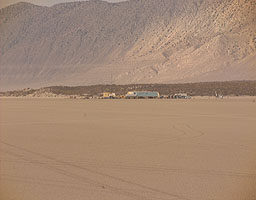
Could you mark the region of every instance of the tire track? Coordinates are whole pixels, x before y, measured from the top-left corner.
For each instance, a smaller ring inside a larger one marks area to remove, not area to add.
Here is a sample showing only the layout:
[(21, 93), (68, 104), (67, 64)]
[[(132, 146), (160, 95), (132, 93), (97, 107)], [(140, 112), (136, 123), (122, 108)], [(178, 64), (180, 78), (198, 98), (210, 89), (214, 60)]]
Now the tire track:
[[(26, 158), (22, 155), (11, 152), (9, 152), (5, 150), (5, 153), (7, 153), (13, 156), (21, 158), (31, 163), (39, 166), (43, 166), (44, 168), (48, 169), (57, 173), (65, 176), (79, 181), (83, 183), (83, 184), (87, 183), (91, 186), (102, 189), (107, 190), (112, 194), (113, 193), (121, 195), (135, 199), (140, 199), (147, 200), (152, 199), (142, 195), (140, 194), (147, 191), (142, 191), (135, 193), (137, 191), (124, 189), (116, 187), (115, 187), (106, 183), (102, 183), (98, 181), (93, 180), (83, 176), (80, 176), (74, 173), (52, 166), (45, 165), (41, 165), (41, 162), (39, 161), (35, 161), (32, 159), (28, 159)], [(160, 198), (157, 197), (153, 199), (163, 200), (167, 200), (168, 199)]]
[[(156, 194), (160, 194), (167, 197), (185, 200), (189, 200), (189, 199), (183, 196), (174, 194), (154, 188), (153, 188), (149, 186), (137, 183), (118, 177), (113, 176), (108, 174), (91, 169), (87, 167), (83, 167), (66, 161), (59, 160), (50, 156), (46, 155), (36, 152), (11, 144), (1, 141), (1, 143), (7, 146), (17, 150), (32, 154), (45, 159), (51, 160), (62, 165), (64, 165), (83, 170), (93, 175), (96, 175), (114, 181), (118, 183), (122, 183), (128, 185), (135, 186), (141, 189), (143, 189), (147, 191), (150, 191)], [(45, 166), (42, 162), (25, 158), (24, 155), (16, 154), (12, 152), (8, 152), (11, 154), (16, 157), (18, 157), (34, 164), (41, 165), (42, 165), (48, 168), (66, 176), (79, 180), (92, 184), (98, 187), (100, 187), (104, 186), (104, 188), (108, 189), (117, 193), (120, 194), (131, 197), (135, 197), (139, 199), (148, 199), (143, 196), (142, 196), (124, 191), (123, 189), (114, 187), (105, 183), (101, 183), (97, 181), (84, 177), (82, 177), (74, 173), (52, 166)]]
[[(111, 191), (109, 191), (102, 187), (103, 188), (86, 188), (89, 186), (82, 183), (73, 182), (61, 181), (47, 179), (31, 178), (32, 177), (17, 176), (5, 174), (0, 174), (1, 180), (1, 181), (5, 181), (20, 182), (26, 184), (35, 184), (49, 187), (55, 187), (67, 189), (72, 189), (84, 191), (102, 193), (106, 193), (111, 194)], [(145, 193), (145, 191), (138, 190), (126, 189), (126, 191), (130, 192)], [(165, 200), (162, 198), (153, 198), (159, 200)], [(148, 192), (146, 193), (150, 194), (152, 193)]]
[[(239, 172), (227, 171), (205, 170), (188, 169), (174, 168), (163, 167), (147, 166), (127, 165), (117, 164), (119, 163), (114, 164), (113, 162), (108, 163), (110, 164), (99, 163), (93, 162), (88, 164), (88, 160), (85, 160), (86, 164), (87, 162), (87, 167), (91, 167), (98, 166), (104, 168), (118, 169), (131, 170), (145, 171), (154, 172), (172, 172), (186, 174), (196, 174), (209, 175), (211, 176), (216, 175), (221, 176), (236, 177), (251, 178), (255, 178), (256, 174)], [(181, 137), (187, 135), (188, 135), (187, 132), (181, 129), (176, 128), (176, 126), (173, 126), (173, 129), (184, 133), (174, 137), (170, 140), (155, 144), (149, 146), (154, 146), (158, 144), (162, 144), (167, 143), (181, 139), (186, 139), (202, 137), (202, 136), (206, 134), (202, 131), (196, 129), (187, 124), (186, 123), (186, 127), (193, 131), (199, 133), (196, 135), (183, 138)], [(57, 166), (61, 166), (64, 164), (62, 163), (51, 163)], [(41, 166), (42, 165), (46, 165), (50, 163), (48, 163), (40, 161)], [(23, 161), (25, 160), (17, 162), (27, 162), (30, 163), (29, 161)], [(12, 161), (8, 161), (11, 162), (16, 162), (18, 161), (16, 160)], [(68, 163), (72, 165), (74, 164), (70, 163)], [(56, 160), (53, 161), (56, 162)], [(81, 168), (81, 166), (78, 167)]]
[[(193, 169), (179, 168), (173, 168), (162, 166), (149, 166), (141, 165), (143, 166), (133, 165), (126, 165), (110, 163), (111, 164), (97, 163), (90, 163), (92, 164), (87, 164), (87, 167), (92, 167), (105, 168), (121, 170), (128, 170), (141, 171), (146, 172), (144, 171), (151, 172), (168, 173), (168, 172), (172, 173), (189, 174), (196, 175), (223, 176), (233, 177), (246, 178), (256, 178), (256, 174), (250, 173), (240, 172), (228, 171), (208, 170)], [(0, 158), (0, 162), (22, 163), (27, 164), (31, 164), (31, 162), (30, 161), (20, 160), (1, 160)], [(55, 166), (62, 166), (62, 164), (50, 163), (44, 162), (40, 162), (42, 166), (43, 165), (52, 164)], [(36, 160), (34, 160), (38, 162), (40, 161)]]
[[(179, 134), (175, 136), (167, 137), (169, 136), (165, 137), (167, 136), (164, 137), (165, 139), (161, 141), (155, 142), (148, 144), (136, 144), (135, 146), (135, 144), (123, 146), (124, 147), (126, 148), (122, 148), (122, 150), (126, 150), (129, 149), (129, 152), (133, 152), (138, 150), (138, 149), (151, 147), (153, 146), (157, 146), (168, 143), (173, 142), (179, 140), (184, 136), (187, 135), (187, 132), (184, 131), (177, 128), (175, 127), (177, 126), (173, 125), (172, 128), (173, 129), (177, 131), (182, 134)], [(160, 137), (154, 137), (144, 136), (143, 137), (147, 138), (151, 138), (155, 139), (152, 141), (154, 141)], [(162, 136), (161, 138), (163, 138)]]
[(191, 130), (193, 131), (191, 132), (196, 132), (196, 135), (192, 135), (190, 134), (186, 131), (180, 128), (176, 128), (178, 127), (174, 125), (173, 124), (172, 129), (177, 131), (182, 134), (180, 134), (176, 136), (172, 137), (166, 137), (166, 139), (161, 141), (146, 145), (140, 145), (132, 146), (133, 150), (133, 151), (138, 150), (134, 148), (139, 148), (144, 147), (142, 148), (157, 146), (165, 144), (170, 143), (177, 141), (191, 139), (201, 137), (206, 134), (204, 132), (200, 132), (196, 131), (189, 126), (188, 124), (184, 124), (184, 126)]

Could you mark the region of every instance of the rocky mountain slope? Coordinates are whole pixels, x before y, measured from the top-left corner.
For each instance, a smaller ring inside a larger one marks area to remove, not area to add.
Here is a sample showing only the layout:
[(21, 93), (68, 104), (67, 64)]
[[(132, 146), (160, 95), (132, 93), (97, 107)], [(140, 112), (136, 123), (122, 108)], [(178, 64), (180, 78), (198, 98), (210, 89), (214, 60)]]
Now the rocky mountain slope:
[(132, 83), (162, 83), (208, 81), (237, 80), (256, 79), (256, 4), (254, 0), (133, 0), (117, 3), (109, 3), (98, 0), (92, 0), (85, 2), (62, 3), (51, 7), (42, 7), (27, 3), (18, 3), (0, 10), (0, 89), (10, 89), (24, 87), (37, 87), (49, 85), (77, 85), (107, 83), (123, 84)]

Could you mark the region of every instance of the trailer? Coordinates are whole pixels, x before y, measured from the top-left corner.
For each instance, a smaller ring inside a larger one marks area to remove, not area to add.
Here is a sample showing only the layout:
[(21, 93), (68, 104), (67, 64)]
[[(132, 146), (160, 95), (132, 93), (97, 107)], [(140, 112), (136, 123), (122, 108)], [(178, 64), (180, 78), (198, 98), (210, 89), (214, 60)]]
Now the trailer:
[(159, 98), (160, 96), (158, 92), (152, 91), (154, 92), (150, 91), (130, 91), (132, 92), (128, 92), (126, 95), (126, 98), (129, 99), (150, 99)]

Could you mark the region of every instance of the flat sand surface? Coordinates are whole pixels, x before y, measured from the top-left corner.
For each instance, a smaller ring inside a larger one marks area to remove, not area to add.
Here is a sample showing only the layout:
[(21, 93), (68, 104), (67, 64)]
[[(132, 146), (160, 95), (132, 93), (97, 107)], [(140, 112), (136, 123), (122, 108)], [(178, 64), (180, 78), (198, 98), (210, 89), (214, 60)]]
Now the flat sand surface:
[(256, 200), (256, 103), (249, 99), (195, 100), (92, 100), (51, 99), (0, 99), (0, 200), (7, 200), (173, 200)]

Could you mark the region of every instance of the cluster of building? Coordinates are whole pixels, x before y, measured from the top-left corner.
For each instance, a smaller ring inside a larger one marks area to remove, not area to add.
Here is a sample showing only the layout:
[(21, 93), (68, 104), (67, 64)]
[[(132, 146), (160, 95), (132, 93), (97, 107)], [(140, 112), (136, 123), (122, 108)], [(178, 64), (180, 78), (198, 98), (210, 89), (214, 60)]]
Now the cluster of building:
[(124, 95), (116, 95), (115, 93), (107, 92), (102, 93), (99, 98), (102, 99), (190, 99), (191, 97), (185, 93), (180, 93), (172, 95), (160, 95), (159, 92), (153, 91), (131, 91)]

